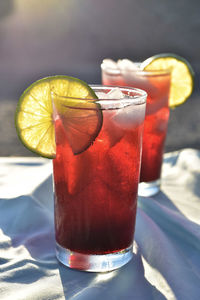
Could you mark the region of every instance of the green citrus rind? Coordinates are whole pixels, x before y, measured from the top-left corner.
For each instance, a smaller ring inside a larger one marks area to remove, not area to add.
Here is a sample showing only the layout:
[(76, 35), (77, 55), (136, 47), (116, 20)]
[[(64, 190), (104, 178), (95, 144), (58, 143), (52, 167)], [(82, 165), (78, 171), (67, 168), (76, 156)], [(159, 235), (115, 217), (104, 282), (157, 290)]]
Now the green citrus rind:
[(171, 70), (171, 83), (169, 99), (169, 107), (175, 107), (182, 104), (189, 98), (193, 91), (194, 87), (194, 72), (189, 62), (184, 58), (172, 53), (164, 53), (162, 54), (158, 54), (151, 57), (145, 60), (141, 65), (141, 69), (148, 71), (159, 70)]
[[(18, 102), (15, 115), (15, 124), (18, 136), (21, 141), (26, 148), (42, 157), (53, 159), (56, 155), (55, 135), (55, 131), (53, 117), (53, 112), (51, 94), (52, 86), (54, 92), (65, 97), (75, 98), (79, 98), (80, 104), (82, 99), (97, 99), (97, 97), (93, 90), (83, 81), (73, 77), (62, 75), (56, 75), (43, 78), (30, 85), (22, 94)], [(94, 131), (91, 135), (91, 140), (87, 141), (85, 145), (83, 144), (81, 149), (76, 150), (76, 155), (87, 149), (92, 143), (100, 131), (102, 124), (102, 113), (97, 103), (92, 102), (95, 114), (94, 119), (96, 127), (94, 125)], [(69, 103), (72, 106), (73, 101)], [(83, 103), (81, 108), (84, 108)]]

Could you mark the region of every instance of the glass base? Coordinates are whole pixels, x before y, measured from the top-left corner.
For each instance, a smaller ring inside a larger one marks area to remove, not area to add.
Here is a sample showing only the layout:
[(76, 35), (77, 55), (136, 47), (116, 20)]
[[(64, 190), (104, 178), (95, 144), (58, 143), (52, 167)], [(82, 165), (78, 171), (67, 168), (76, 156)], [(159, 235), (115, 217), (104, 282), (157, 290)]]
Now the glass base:
[(161, 182), (159, 178), (158, 180), (152, 181), (147, 183), (143, 182), (139, 183), (138, 192), (138, 194), (139, 196), (148, 197), (155, 195), (160, 191), (160, 186)]
[(125, 249), (119, 252), (117, 252), (109, 254), (101, 255), (97, 255), (83, 254), (66, 249), (56, 243), (56, 256), (59, 261), (66, 266), (75, 269), (92, 272), (106, 272), (114, 270), (124, 265), (130, 261), (133, 255), (133, 251), (132, 246)]

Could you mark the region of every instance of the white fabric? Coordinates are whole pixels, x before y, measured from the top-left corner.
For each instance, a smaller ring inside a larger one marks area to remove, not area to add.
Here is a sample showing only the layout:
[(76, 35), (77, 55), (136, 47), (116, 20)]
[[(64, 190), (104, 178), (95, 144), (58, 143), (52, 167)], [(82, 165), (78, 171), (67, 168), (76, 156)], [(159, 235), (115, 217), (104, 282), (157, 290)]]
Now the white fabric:
[(181, 151), (165, 154), (162, 176), (162, 191), (152, 199), (139, 197), (138, 206), (135, 239), (136, 243), (133, 260), (119, 270), (103, 274), (87, 273), (69, 269), (57, 262), (54, 250), (55, 243), (54, 238), (53, 213), (52, 169), (51, 161), (40, 158), (0, 158), (0, 299), (28, 300), (67, 299), (80, 300), (117, 299), (124, 300), (134, 299), (138, 300), (165, 299), (195, 300), (200, 299), (200, 152), (193, 149), (185, 149)]

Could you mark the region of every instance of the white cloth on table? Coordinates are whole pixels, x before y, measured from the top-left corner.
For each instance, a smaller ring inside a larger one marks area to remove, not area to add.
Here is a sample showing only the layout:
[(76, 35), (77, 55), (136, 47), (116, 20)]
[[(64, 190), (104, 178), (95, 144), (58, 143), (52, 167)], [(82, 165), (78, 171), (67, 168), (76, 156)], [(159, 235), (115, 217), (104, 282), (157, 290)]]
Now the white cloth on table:
[(42, 158), (8, 157), (0, 157), (0, 299), (31, 300), (63, 299), (84, 300), (102, 299), (107, 300), (125, 300), (134, 299), (138, 300), (165, 299), (195, 300), (200, 299), (200, 151), (192, 149), (184, 149), (180, 151), (165, 154), (162, 173), (162, 191), (152, 198), (139, 197), (136, 223), (134, 256), (131, 262), (118, 270), (106, 273), (90, 273), (73, 270), (65, 267), (59, 263), (55, 257), (55, 252), (53, 206), (52, 170), (51, 161)]

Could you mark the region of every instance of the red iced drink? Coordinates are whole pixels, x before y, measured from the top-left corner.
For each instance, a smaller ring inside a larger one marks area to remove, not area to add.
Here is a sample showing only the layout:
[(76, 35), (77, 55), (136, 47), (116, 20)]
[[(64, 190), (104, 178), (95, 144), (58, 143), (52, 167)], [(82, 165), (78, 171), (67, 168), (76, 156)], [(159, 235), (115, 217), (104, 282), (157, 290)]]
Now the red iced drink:
[(141, 169), (140, 182), (148, 182), (155, 181), (160, 179), (162, 162), (164, 147), (167, 131), (169, 115), (170, 112), (168, 104), (168, 99), (170, 84), (170, 74), (166, 74), (164, 75), (157, 75), (151, 76), (151, 87), (144, 87), (148, 94), (147, 100), (146, 115), (144, 125), (143, 143), (142, 160)]
[(146, 115), (144, 125), (142, 160), (141, 169), (140, 182), (147, 182), (147, 183), (156, 181), (160, 179), (162, 160), (169, 116), (169, 109), (168, 102), (170, 86), (170, 71), (143, 71), (136, 68), (134, 69), (122, 69), (124, 70), (107, 68), (106, 65), (102, 66), (102, 81), (105, 85), (109, 84), (121, 86), (130, 86), (142, 89), (146, 91), (148, 95), (147, 98)]
[[(146, 95), (143, 91), (135, 92), (134, 89), (124, 89), (124, 93), (129, 93), (129, 97), (124, 95), (128, 102), (123, 99), (113, 101), (104, 99), (100, 101), (99, 108), (102, 114), (102, 126), (97, 136), (90, 146), (78, 154), (74, 154), (66, 133), (66, 129), (61, 118), (58, 115), (55, 120), (56, 142), (56, 157), (53, 162), (54, 176), (55, 200), (55, 222), (56, 240), (59, 246), (65, 249), (78, 253), (90, 255), (99, 255), (115, 253), (128, 248), (132, 246), (133, 241), (137, 202), (137, 197), (141, 155), (142, 137)], [(101, 94), (109, 92), (110, 88), (105, 89), (101, 88)], [(135, 99), (131, 98), (135, 95)]]

